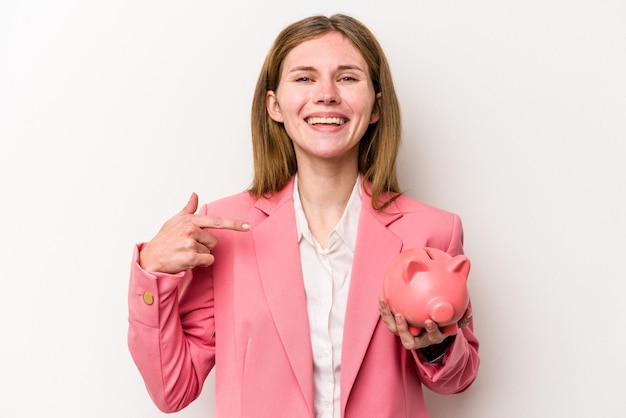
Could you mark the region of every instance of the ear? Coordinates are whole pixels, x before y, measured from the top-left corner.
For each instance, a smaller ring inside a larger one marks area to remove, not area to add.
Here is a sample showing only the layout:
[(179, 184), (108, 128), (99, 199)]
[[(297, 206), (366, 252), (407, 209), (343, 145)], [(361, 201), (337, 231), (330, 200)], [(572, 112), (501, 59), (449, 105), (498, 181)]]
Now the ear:
[(372, 124), (377, 122), (380, 118), (380, 105), (379, 105), (382, 95), (380, 92), (376, 94), (375, 99), (369, 123)]
[(470, 265), (470, 261), (466, 256), (462, 255), (458, 255), (447, 261), (447, 267), (450, 272), (458, 272), (467, 279), (468, 274), (469, 276)]
[(406, 282), (410, 282), (416, 274), (429, 271), (429, 266), (422, 261), (418, 259), (414, 259), (409, 261), (407, 266), (405, 270), (405, 274), (404, 278)]
[(276, 95), (274, 91), (268, 90), (266, 94), (266, 108), (270, 117), (275, 121), (280, 123), (284, 122), (284, 121)]

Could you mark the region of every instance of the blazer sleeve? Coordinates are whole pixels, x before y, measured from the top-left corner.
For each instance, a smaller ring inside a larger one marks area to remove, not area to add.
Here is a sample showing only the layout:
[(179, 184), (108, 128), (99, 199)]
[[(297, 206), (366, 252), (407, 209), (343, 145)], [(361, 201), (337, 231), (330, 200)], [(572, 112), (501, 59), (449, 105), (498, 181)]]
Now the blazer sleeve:
[[(435, 392), (445, 394), (459, 393), (467, 389), (477, 377), (480, 360), (478, 352), (479, 342), (473, 331), (473, 319), (468, 326), (459, 330), (453, 341), (446, 351), (441, 361), (430, 364), (418, 350), (414, 350), (413, 355), (416, 365), (416, 370), (424, 385)], [(461, 220), (457, 215), (453, 215), (449, 244), (445, 249), (447, 253), (453, 256), (463, 253), (463, 230)]]
[[(173, 412), (181, 410), (199, 396), (204, 381), (215, 363), (215, 343), (212, 278), (203, 276), (192, 281), (192, 276), (199, 272), (190, 270), (175, 275), (159, 273), (151, 273), (144, 270), (138, 265), (138, 256), (143, 244), (135, 246), (131, 268), (128, 299), (129, 313), (128, 346), (133, 359), (156, 406), (163, 412)], [(208, 273), (211, 269), (196, 269)]]

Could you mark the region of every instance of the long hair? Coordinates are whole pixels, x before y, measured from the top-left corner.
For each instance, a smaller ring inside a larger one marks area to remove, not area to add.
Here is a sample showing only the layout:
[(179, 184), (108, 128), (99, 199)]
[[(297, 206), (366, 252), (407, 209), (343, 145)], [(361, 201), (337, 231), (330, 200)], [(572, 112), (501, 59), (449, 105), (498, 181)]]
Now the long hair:
[(340, 14), (329, 16), (312, 16), (289, 25), (277, 37), (264, 62), (257, 83), (253, 99), (251, 120), (254, 169), (254, 178), (249, 191), (256, 196), (270, 195), (282, 189), (297, 171), (297, 164), (293, 144), (282, 124), (271, 119), (266, 108), (267, 92), (278, 88), (283, 63), (285, 58), (291, 50), (303, 42), (320, 37), (330, 32), (338, 32), (351, 42), (361, 54), (367, 64), (375, 92), (381, 96), (376, 102), (380, 116), (378, 121), (370, 125), (359, 143), (358, 167), (365, 179), (372, 182), (371, 194), (373, 207), (378, 210), (382, 210), (392, 202), (400, 193), (396, 173), (396, 160), (401, 138), (401, 118), (399, 105), (393, 84), (390, 68), (382, 48), (370, 30), (355, 18)]

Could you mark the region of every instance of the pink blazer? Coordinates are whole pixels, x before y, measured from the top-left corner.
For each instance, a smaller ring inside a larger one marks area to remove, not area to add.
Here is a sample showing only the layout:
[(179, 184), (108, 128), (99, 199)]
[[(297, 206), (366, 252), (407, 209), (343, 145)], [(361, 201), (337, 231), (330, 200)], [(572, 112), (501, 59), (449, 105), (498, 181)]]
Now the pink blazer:
[[(253, 418), (314, 417), (312, 357), (292, 195), (293, 182), (270, 198), (255, 198), (245, 192), (201, 207), (200, 213), (232, 217), (248, 221), (252, 225), (249, 232), (213, 230), (218, 237), (214, 265), (208, 268), (198, 268), (174, 275), (147, 273), (137, 265), (137, 246), (131, 272), (129, 295), (129, 348), (153, 401), (164, 412), (178, 411), (198, 397), (208, 373), (216, 366), (215, 418), (255, 417)], [(426, 205), (402, 196), (382, 214), (372, 209), (370, 196), (364, 192), (345, 321), (340, 383), (342, 416), (346, 418), (378, 418), (427, 417), (422, 394), (422, 385), (440, 393), (455, 393), (465, 390), (476, 378), (479, 366), (478, 341), (470, 326), (461, 330), (448, 350), (443, 365), (429, 364), (419, 353), (406, 350), (381, 320), (377, 307), (385, 270), (392, 258), (404, 249), (419, 246), (437, 247), (453, 255), (462, 253), (462, 226), (458, 216)], [(154, 297), (143, 297), (149, 291)]]

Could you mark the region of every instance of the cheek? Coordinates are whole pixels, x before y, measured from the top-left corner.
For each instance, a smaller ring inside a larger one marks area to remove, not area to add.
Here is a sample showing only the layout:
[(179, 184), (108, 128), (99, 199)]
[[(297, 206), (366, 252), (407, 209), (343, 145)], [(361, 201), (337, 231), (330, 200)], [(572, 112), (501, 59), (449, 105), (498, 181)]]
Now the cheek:
[(294, 95), (289, 95), (285, 94), (285, 95), (278, 96), (278, 102), (280, 105), (281, 112), (284, 118), (292, 117), (292, 118), (296, 116), (300, 110), (302, 106), (302, 99), (292, 96)]
[(377, 121), (377, 117), (374, 111), (375, 109), (373, 101), (363, 101), (361, 105), (358, 110), (362, 117), (362, 121), (367, 124), (372, 123)]
[(366, 90), (368, 91), (361, 91), (357, 93), (343, 97), (348, 99), (352, 105), (353, 110), (358, 113), (364, 115), (369, 115), (373, 112), (375, 101), (375, 96), (373, 91)]

